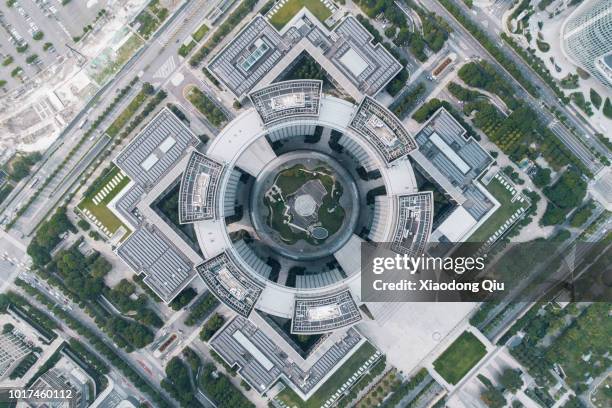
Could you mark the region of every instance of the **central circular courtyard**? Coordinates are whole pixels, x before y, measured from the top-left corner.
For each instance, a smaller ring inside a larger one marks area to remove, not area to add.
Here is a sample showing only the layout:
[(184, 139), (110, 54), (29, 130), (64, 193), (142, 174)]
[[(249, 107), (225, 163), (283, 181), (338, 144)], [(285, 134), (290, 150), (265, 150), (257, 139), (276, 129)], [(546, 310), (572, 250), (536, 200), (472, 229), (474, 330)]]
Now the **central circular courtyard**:
[(358, 191), (355, 183), (350, 174), (335, 160), (329, 155), (312, 151), (293, 151), (279, 156), (267, 165), (256, 179), (251, 198), (252, 221), (259, 238), (280, 255), (297, 260), (321, 258), (331, 254), (343, 246), (353, 233), (358, 217)]

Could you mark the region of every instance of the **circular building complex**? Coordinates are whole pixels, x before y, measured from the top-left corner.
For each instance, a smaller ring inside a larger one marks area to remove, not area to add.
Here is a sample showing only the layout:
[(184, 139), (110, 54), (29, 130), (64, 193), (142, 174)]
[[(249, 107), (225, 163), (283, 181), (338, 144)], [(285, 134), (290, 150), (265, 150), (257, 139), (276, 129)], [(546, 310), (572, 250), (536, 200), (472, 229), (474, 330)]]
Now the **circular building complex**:
[(196, 269), (211, 291), (224, 303), (242, 316), (248, 317), (255, 309), (268, 316), (291, 319), (291, 332), (297, 334), (319, 334), (356, 323), (360, 320), (360, 246), (363, 241), (392, 242), (396, 251), (415, 255), (422, 253), (431, 231), (433, 201), (432, 192), (418, 192), (414, 174), (407, 155), (418, 146), (395, 116), (375, 100), (366, 96), (359, 105), (322, 93), (322, 81), (298, 80), (274, 83), (249, 94), (253, 106), (229, 123), (208, 146), (205, 153), (192, 151), (180, 185), (179, 216), (181, 223), (193, 223), (204, 260)]

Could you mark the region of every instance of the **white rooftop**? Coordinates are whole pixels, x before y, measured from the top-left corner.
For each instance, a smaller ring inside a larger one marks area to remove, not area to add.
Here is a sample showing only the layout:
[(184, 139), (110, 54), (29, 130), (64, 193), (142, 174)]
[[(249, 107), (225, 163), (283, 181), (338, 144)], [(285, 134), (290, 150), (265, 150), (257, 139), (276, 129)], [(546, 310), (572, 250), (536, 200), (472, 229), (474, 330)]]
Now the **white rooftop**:
[(368, 65), (366, 61), (352, 48), (348, 48), (350, 49), (345, 53), (339, 59), (342, 64), (356, 77), (357, 77), (367, 69)]
[(442, 233), (451, 242), (461, 242), (461, 240), (470, 229), (477, 224), (477, 220), (472, 217), (463, 206), (459, 206), (444, 220), (437, 229), (437, 233)]
[(468, 173), (471, 169), (469, 165), (446, 143), (438, 134), (434, 132), (430, 137), (430, 139), (439, 150), (464, 174)]
[(275, 366), (240, 330), (236, 330), (232, 335), (253, 357), (268, 371), (269, 371)]

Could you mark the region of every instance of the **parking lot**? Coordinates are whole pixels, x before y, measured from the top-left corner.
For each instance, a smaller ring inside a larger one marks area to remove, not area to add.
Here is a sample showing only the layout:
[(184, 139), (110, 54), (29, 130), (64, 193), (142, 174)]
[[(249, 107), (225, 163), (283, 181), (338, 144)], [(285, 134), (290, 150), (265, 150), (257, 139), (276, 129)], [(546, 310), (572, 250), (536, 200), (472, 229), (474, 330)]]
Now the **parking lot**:
[(74, 38), (83, 34), (83, 27), (92, 24), (109, 0), (72, 1), (62, 6), (62, 0), (10, 0), (0, 2), (0, 80), (4, 89), (9, 90), (14, 88), (56, 62), (59, 56), (69, 52), (68, 46), (73, 46)]

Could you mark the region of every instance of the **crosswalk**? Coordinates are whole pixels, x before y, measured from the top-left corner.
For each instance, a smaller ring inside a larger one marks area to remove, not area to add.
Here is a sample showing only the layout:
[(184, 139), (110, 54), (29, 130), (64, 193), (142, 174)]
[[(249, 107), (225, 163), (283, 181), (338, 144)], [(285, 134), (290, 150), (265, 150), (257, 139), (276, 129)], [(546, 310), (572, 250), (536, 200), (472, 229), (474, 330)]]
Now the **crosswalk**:
[(175, 69), (177, 65), (176, 61), (174, 57), (175, 56), (170, 56), (160, 67), (160, 68), (154, 73), (153, 78), (158, 79), (164, 79), (171, 75)]

